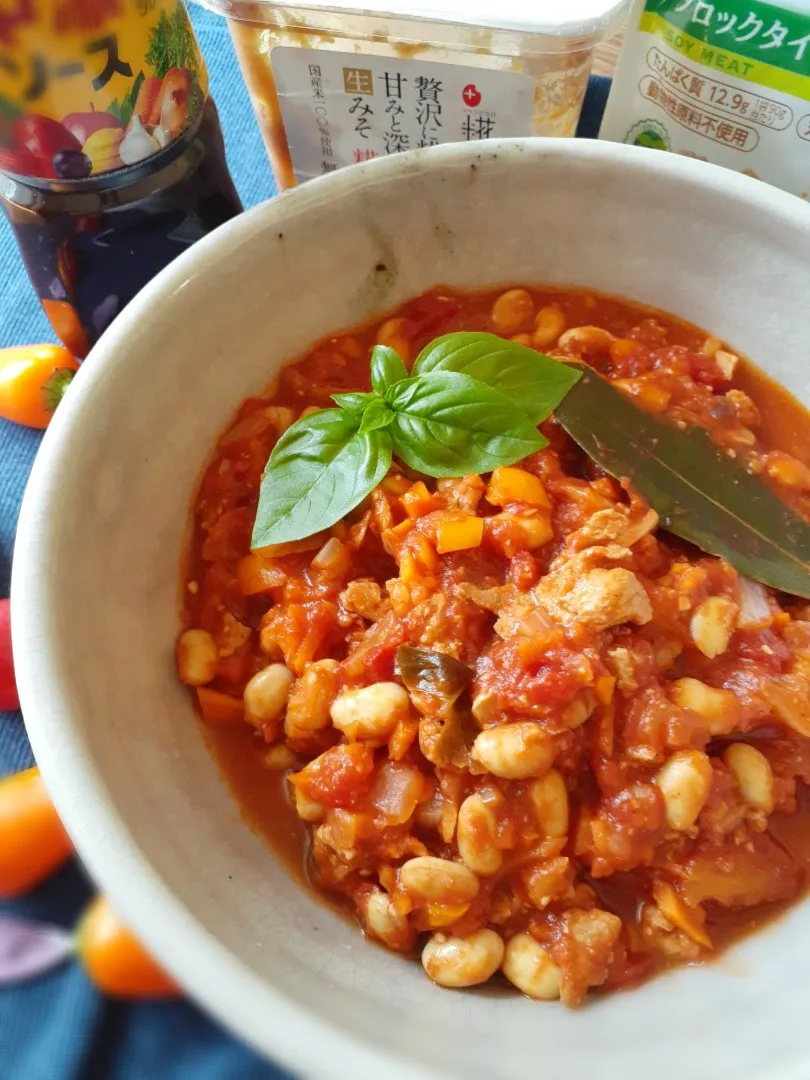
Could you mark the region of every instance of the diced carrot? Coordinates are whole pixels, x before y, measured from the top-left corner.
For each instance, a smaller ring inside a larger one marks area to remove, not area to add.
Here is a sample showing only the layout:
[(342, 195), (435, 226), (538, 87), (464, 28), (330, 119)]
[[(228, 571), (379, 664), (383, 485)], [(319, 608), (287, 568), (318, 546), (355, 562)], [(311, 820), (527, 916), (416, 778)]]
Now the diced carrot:
[(401, 496), (400, 501), (406, 514), (410, 518), (418, 518), (426, 515), (436, 509), (434, 498), (422, 480), (418, 481), (411, 486), (407, 492)]
[(436, 530), (436, 546), (439, 554), (474, 548), (480, 545), (483, 537), (484, 519), (477, 516), (457, 513), (459, 514), (449, 514), (438, 522)]
[(563, 643), (565, 639), (564, 631), (559, 627), (554, 627), (531, 636), (518, 636), (518, 646), (521, 663), (527, 667), (535, 664), (542, 663), (550, 650), (557, 647)]
[(594, 688), (598, 701), (603, 705), (607, 704), (612, 700), (615, 688), (616, 681), (615, 677), (609, 676), (601, 676), (596, 679)]
[(245, 713), (243, 698), (239, 698), (205, 687), (197, 687), (197, 693), (200, 710), (203, 721), (212, 726), (227, 726), (236, 724), (243, 721)]
[(498, 467), (493, 472), (486, 493), (487, 501), (496, 506), (503, 506), (516, 502), (539, 508), (548, 509), (551, 505), (543, 483), (539, 478), (522, 469), (513, 467)]
[(641, 378), (635, 379), (629, 377), (612, 380), (614, 386), (626, 395), (640, 403), (643, 408), (652, 413), (663, 412), (667, 407), (671, 398), (671, 393), (665, 389)]
[(250, 553), (242, 558), (238, 564), (236, 573), (241, 592), (246, 596), (257, 595), (283, 584), (286, 576), (280, 568), (274, 566), (272, 561), (255, 553)]

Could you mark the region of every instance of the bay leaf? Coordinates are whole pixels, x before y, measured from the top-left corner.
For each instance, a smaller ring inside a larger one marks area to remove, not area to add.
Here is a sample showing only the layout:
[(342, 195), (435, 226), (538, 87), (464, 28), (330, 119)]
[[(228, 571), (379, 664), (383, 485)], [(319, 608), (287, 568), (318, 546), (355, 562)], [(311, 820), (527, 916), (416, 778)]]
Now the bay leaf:
[(707, 431), (699, 427), (678, 428), (670, 422), (640, 410), (631, 400), (586, 365), (572, 362), (570, 366), (581, 372), (581, 377), (555, 411), (556, 419), (592, 460), (615, 478), (628, 478), (636, 489), (659, 514), (662, 527), (711, 554), (725, 558), (739, 572), (766, 585), (805, 598), (810, 598), (810, 524), (779, 499), (758, 476), (749, 474), (744, 467), (713, 443)]

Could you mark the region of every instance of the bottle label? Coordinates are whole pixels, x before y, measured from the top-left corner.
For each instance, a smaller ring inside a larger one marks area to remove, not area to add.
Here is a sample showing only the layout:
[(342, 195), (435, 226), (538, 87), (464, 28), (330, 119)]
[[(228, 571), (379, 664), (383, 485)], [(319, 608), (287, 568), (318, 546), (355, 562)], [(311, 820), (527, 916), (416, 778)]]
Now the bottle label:
[(207, 94), (207, 74), (182, 0), (0, 0), (0, 168), (23, 176), (60, 180), (83, 179), (142, 162), (177, 139), (197, 116)]
[(447, 143), (531, 135), (535, 88), (529, 75), (437, 62), (277, 46), (271, 51), (270, 60), (296, 179), (300, 182), (345, 166), (402, 151)]
[(636, 0), (599, 137), (664, 150), (722, 165), (773, 184), (805, 199), (810, 198), (810, 11), (794, 10), (798, 5), (766, 3), (761, 0)]

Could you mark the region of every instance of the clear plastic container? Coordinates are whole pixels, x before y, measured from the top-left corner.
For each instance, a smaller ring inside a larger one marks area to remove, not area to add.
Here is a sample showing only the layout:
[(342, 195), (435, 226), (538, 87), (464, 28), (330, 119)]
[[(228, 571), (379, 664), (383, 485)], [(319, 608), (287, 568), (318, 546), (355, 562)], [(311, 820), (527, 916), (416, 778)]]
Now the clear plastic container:
[(207, 7), (228, 17), (233, 40), (280, 190), (346, 165), (402, 150), (448, 142), (533, 135), (574, 136), (596, 47), (618, 30), (626, 17), (630, 0), (474, 0), (376, 0), (361, 9), (344, 0), (315, 3), (308, 0), (201, 0)]

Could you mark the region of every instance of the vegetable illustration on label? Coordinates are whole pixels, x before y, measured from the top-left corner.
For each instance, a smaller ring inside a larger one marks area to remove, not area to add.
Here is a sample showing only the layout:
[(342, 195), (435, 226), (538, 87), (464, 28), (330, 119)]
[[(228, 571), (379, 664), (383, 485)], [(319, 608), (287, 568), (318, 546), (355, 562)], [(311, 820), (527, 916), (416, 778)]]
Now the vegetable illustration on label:
[(207, 88), (207, 78), (184, 5), (178, 0), (152, 0), (137, 18), (123, 12), (123, 4), (99, 17), (84, 9), (71, 17), (63, 0), (44, 0), (21, 19), (0, 44), (0, 168), (25, 176), (43, 179), (79, 180), (143, 161), (179, 137), (200, 111)]

